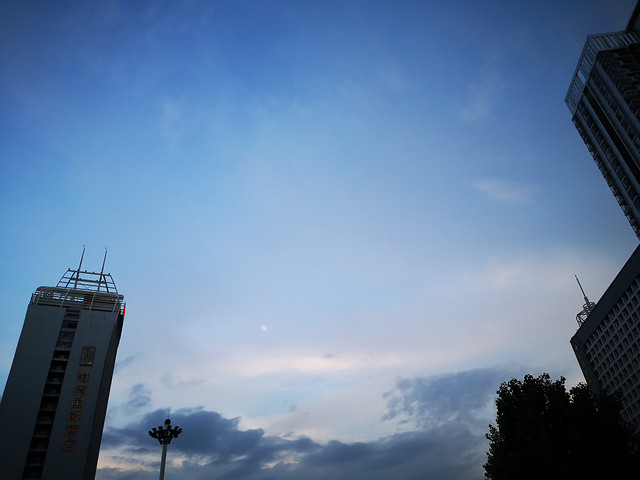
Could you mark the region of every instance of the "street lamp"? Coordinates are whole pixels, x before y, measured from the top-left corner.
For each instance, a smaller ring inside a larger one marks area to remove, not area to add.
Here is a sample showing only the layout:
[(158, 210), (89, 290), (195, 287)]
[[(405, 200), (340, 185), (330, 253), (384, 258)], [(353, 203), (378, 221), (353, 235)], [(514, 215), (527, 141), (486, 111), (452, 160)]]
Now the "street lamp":
[(164, 423), (164, 427), (162, 426), (155, 427), (147, 433), (152, 437), (157, 439), (162, 446), (162, 456), (159, 480), (164, 480), (164, 475), (167, 449), (167, 445), (182, 432), (182, 429), (177, 426), (172, 427), (170, 419), (166, 419)]

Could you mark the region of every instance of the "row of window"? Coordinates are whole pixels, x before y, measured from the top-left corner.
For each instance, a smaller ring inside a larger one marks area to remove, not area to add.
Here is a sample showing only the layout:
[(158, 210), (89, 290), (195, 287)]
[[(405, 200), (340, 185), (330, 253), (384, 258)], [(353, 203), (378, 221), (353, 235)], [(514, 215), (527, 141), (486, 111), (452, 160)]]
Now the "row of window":
[[(589, 129), (600, 147), (600, 149), (608, 161), (611, 171), (618, 177), (619, 182), (614, 182), (612, 177), (608, 173), (608, 169), (603, 165), (597, 149), (592, 145), (585, 129), (578, 128), (582, 138), (587, 145), (598, 166), (611, 188), (614, 183), (618, 186), (622, 186), (629, 196), (633, 201), (636, 208), (640, 210), (640, 196), (630, 179), (625, 168), (614, 152), (609, 142), (601, 132), (598, 125), (585, 104), (581, 103), (579, 107), (580, 112), (585, 120)], [(640, 137), (630, 129), (631, 133), (630, 138), (640, 146)], [(607, 175), (603, 174), (606, 170)]]
[[(597, 144), (603, 147), (610, 157), (615, 158), (607, 141), (584, 102), (579, 102), (578, 111), (573, 120), (576, 127), (583, 140), (590, 152), (607, 183), (629, 221), (636, 234), (640, 237), (640, 225), (629, 205), (619, 189), (622, 185), (618, 183), (618, 180), (614, 180), (607, 166), (599, 154), (598, 149), (592, 140), (590, 133)], [(629, 194), (636, 209), (640, 211), (640, 196), (638, 192), (633, 189)], [(626, 176), (626, 172), (618, 167), (617, 174), (622, 176), (622, 181), (631, 188), (632, 187)]]
[(601, 384), (611, 387), (612, 385), (616, 389), (627, 380), (637, 371), (640, 366), (636, 361), (640, 351), (637, 339), (631, 341), (630, 347), (621, 354), (617, 353), (620, 350), (617, 349), (605, 357), (603, 361), (598, 361), (597, 359), (589, 358), (592, 364), (595, 373)]
[[(638, 311), (640, 304), (640, 278), (636, 278), (618, 300), (611, 310), (595, 330), (592, 336), (585, 344), (587, 353), (591, 355), (598, 354), (597, 349), (602, 348), (605, 342), (612, 338), (616, 341), (621, 337), (628, 340), (630, 336), (637, 338), (640, 332), (640, 325)], [(627, 320), (631, 318), (631, 323)]]
[[(621, 390), (626, 395), (630, 390), (638, 385), (637, 367), (635, 367), (630, 363), (623, 368), (619, 367), (625, 363), (621, 362), (616, 367), (608, 369), (603, 376), (598, 375), (601, 383), (610, 392)], [(637, 356), (637, 351), (635, 353)]]
[(621, 391), (623, 395), (623, 402), (625, 417), (640, 427), (640, 278), (636, 278), (630, 285), (586, 342), (585, 347), (586, 355), (601, 386), (610, 392)]
[[(640, 118), (640, 46), (636, 45), (632, 45), (624, 49), (614, 51), (602, 52), (600, 62), (604, 70), (611, 80), (613, 84), (624, 100), (627, 106), (632, 119)], [(640, 150), (640, 142), (636, 139), (633, 143), (637, 150)], [(628, 132), (627, 126), (623, 124), (623, 129)]]
[(44, 463), (53, 425), (54, 418), (69, 358), (69, 351), (72, 345), (80, 314), (80, 309), (67, 308), (65, 313), (50, 367), (38, 414), (23, 473), (23, 478), (36, 479), (41, 478)]
[[(632, 84), (627, 85), (628, 81), (623, 85), (609, 74), (609, 70), (603, 67), (604, 75), (597, 67), (589, 79), (603, 100), (608, 106), (613, 116), (619, 123), (616, 127), (616, 131), (626, 133), (630, 142), (635, 146), (636, 150), (640, 149), (640, 133), (633, 127), (634, 121), (637, 117), (637, 112), (625, 112), (624, 103), (614, 98), (610, 91), (612, 82), (614, 88), (623, 99), (622, 93), (628, 91), (640, 91), (640, 82), (636, 82)], [(640, 80), (640, 65), (635, 65), (639, 72), (636, 74)], [(631, 79), (628, 76), (624, 78)]]

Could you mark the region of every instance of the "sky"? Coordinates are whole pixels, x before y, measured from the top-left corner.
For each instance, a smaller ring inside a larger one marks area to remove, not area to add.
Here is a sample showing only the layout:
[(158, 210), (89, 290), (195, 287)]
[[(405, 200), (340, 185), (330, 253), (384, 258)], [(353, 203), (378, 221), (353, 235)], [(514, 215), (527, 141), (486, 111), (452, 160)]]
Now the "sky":
[(146, 432), (169, 416), (184, 432), (169, 447), (167, 478), (246, 480), (387, 479), (474, 480), (483, 478), (488, 426), (495, 417), (495, 393), (501, 382), (530, 373), (566, 377), (568, 387), (584, 380), (569, 344), (584, 300), (573, 275), (578, 275), (590, 300), (597, 301), (639, 243), (572, 124), (564, 99), (587, 34), (623, 30), (635, 4), (634, 0), (538, 1), (388, 1), (364, 0), (29, 1), (0, 2), (0, 322), (0, 387), (5, 384), (31, 293), (40, 285), (54, 286), (67, 268), (76, 268), (85, 245), (84, 269), (99, 271), (107, 247), (106, 265), (127, 305), (98, 466), (97, 480), (143, 480), (157, 478), (161, 448)]

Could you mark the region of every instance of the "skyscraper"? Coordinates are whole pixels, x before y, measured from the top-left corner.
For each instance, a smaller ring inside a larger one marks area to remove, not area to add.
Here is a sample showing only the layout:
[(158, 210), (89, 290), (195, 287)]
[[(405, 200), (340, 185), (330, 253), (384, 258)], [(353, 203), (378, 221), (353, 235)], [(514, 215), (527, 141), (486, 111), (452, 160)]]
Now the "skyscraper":
[[(572, 120), (637, 236), (640, 238), (640, 3), (638, 2), (625, 31), (588, 36), (568, 91), (565, 101), (572, 114)], [(579, 329), (570, 341), (589, 387), (595, 391), (603, 390), (620, 393), (622, 397), (624, 417), (640, 431), (640, 246), (634, 252), (598, 302), (594, 305), (585, 297), (584, 309), (577, 315)]]
[(640, 25), (638, 19), (638, 5), (625, 31), (588, 36), (568, 91), (565, 101), (573, 116), (572, 120), (637, 236), (640, 238)]
[(0, 437), (0, 470), (4, 479), (93, 479), (95, 474), (115, 360), (125, 314), (124, 296), (120, 295), (110, 274), (98, 273), (82, 271), (82, 259), (77, 270), (68, 269), (55, 287), (38, 287), (31, 298), (14, 358), (0, 406), (0, 423), (4, 432)]
[(585, 298), (585, 309), (577, 315), (579, 329), (570, 341), (589, 387), (594, 391), (604, 390), (621, 393), (624, 418), (633, 424), (636, 429), (640, 431), (640, 247), (638, 247), (595, 306)]

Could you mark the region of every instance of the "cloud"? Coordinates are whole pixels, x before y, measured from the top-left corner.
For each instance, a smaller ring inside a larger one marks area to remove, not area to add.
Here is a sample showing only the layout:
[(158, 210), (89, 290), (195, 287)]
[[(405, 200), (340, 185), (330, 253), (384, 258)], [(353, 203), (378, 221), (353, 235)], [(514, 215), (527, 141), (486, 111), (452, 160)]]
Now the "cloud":
[[(387, 403), (384, 421), (413, 421), (414, 430), (369, 441), (345, 442), (338, 440), (320, 443), (308, 437), (268, 436), (262, 428), (241, 429), (240, 418), (225, 418), (219, 413), (198, 408), (177, 410), (171, 414), (172, 423), (183, 428), (183, 432), (170, 446), (170, 459), (167, 474), (179, 478), (203, 479), (208, 478), (256, 480), (290, 480), (302, 478), (309, 480), (330, 478), (356, 480), (380, 480), (392, 478), (447, 480), (481, 480), (486, 449), (485, 429), (492, 420), (494, 395), (500, 383), (512, 377), (502, 368), (472, 370), (433, 377), (401, 378), (385, 396)], [(140, 420), (122, 428), (107, 428), (104, 433), (101, 461), (105, 466), (98, 471), (97, 480), (147, 479), (156, 465), (159, 446), (146, 432), (152, 427), (163, 423), (167, 411), (158, 410), (147, 413)]]
[[(219, 413), (206, 411), (201, 409), (183, 409), (171, 413), (172, 424), (180, 426), (190, 434), (182, 435), (171, 448), (187, 455), (209, 455), (218, 457), (222, 459), (230, 459), (248, 454), (252, 450), (256, 447), (264, 433), (261, 429), (242, 431), (238, 429), (239, 418), (225, 419)], [(155, 446), (147, 433), (152, 427), (163, 424), (167, 414), (166, 410), (156, 410), (145, 415), (139, 422), (131, 424), (123, 428), (107, 429), (103, 436), (103, 443), (106, 447), (120, 445), (124, 443), (139, 445), (140, 451), (153, 450)]]
[(122, 360), (119, 360), (116, 362), (114, 372), (117, 373), (121, 370), (128, 366), (130, 364), (136, 359), (137, 355), (131, 355), (126, 358)]
[(303, 353), (295, 351), (284, 351), (278, 355), (272, 355), (267, 358), (263, 358), (259, 363), (243, 361), (243, 358), (234, 359), (235, 370), (236, 375), (252, 377), (263, 375), (278, 374), (285, 372), (300, 372), (313, 375), (334, 373), (338, 372), (370, 370), (377, 368), (386, 368), (397, 365), (401, 360), (394, 354), (376, 355), (369, 353), (336, 354), (330, 353), (318, 354)]
[(139, 416), (140, 412), (149, 409), (152, 403), (152, 398), (151, 391), (145, 387), (143, 383), (138, 383), (125, 390), (121, 396), (119, 401), (110, 403), (108, 423), (112, 418), (122, 416), (127, 417), (132, 415)]
[(485, 194), (491, 199), (507, 202), (526, 203), (530, 202), (537, 190), (536, 186), (529, 184), (521, 183), (499, 179), (481, 179), (470, 183), (473, 188)]
[(476, 81), (472, 82), (468, 87), (468, 102), (462, 109), (460, 113), (461, 118), (466, 122), (478, 122), (492, 117), (495, 105), (502, 93), (505, 87), (505, 83), (503, 76), (497, 68), (495, 59), (489, 59), (479, 72)]
[(183, 134), (184, 118), (184, 105), (180, 102), (167, 100), (162, 103), (161, 109), (162, 111), (161, 120), (162, 136), (169, 150), (173, 153), (177, 150), (181, 142)]
[(182, 378), (172, 375), (166, 374), (161, 377), (161, 382), (163, 386), (169, 389), (177, 389), (182, 390), (199, 385), (205, 383), (204, 379), (192, 377)]
[(475, 424), (480, 417), (485, 414), (487, 407), (493, 405), (498, 384), (513, 376), (509, 372), (495, 368), (490, 369), (479, 369), (431, 377), (417, 377), (410, 379), (403, 378), (398, 381), (393, 389), (385, 394), (387, 401), (387, 411), (382, 420), (391, 420), (405, 417), (414, 420), (418, 426), (427, 427), (431, 425), (436, 426), (453, 422), (460, 422), (470, 425)]
[(141, 383), (133, 386), (130, 390), (128, 396), (128, 400), (127, 405), (135, 410), (145, 407), (151, 404), (151, 392), (147, 389)]

